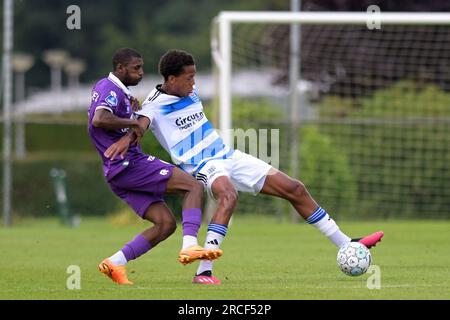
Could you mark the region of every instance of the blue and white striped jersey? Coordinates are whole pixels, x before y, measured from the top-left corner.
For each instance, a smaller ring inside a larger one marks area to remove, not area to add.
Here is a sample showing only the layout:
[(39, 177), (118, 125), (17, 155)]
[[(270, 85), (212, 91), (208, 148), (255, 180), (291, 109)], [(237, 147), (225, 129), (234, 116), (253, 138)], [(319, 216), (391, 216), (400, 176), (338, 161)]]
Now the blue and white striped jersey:
[(159, 86), (152, 90), (145, 100), (140, 111), (136, 112), (138, 115), (147, 116), (150, 120), (150, 125), (149, 127), (159, 142), (171, 156), (172, 161), (182, 169), (190, 174), (194, 174), (202, 168), (208, 160), (221, 158), (225, 159), (229, 158), (233, 154), (234, 150), (224, 143), (222, 139), (205, 116), (202, 104), (196, 90), (190, 95), (186, 97), (180, 97), (166, 94), (159, 90)]

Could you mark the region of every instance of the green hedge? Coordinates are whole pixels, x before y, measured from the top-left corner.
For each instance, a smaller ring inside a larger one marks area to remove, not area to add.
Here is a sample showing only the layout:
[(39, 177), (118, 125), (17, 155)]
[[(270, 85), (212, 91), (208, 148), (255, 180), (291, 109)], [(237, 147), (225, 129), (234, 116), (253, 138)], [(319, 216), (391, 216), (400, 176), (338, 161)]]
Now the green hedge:
[[(306, 186), (313, 197), (325, 208), (333, 212), (334, 216), (348, 214), (348, 204), (349, 200), (355, 201), (357, 194), (357, 183), (349, 162), (349, 158), (345, 152), (333, 145), (332, 139), (327, 135), (321, 132), (318, 125), (302, 125), (298, 131), (300, 145), (298, 157), (300, 176), (292, 177), (302, 181)], [(279, 129), (280, 138), (279, 145), (280, 160), (279, 169), (291, 176), (290, 159), (291, 128), (286, 123), (286, 115), (283, 108), (267, 100), (235, 100), (233, 104), (233, 113), (234, 127), (246, 129)], [(272, 197), (259, 195), (257, 201), (252, 195), (241, 193), (237, 208), (237, 211), (244, 213), (254, 213), (277, 214), (281, 216), (287, 216), (291, 211), (291, 206), (287, 201)]]
[(324, 100), (320, 108), (322, 117), (336, 119), (335, 124), (322, 124), (319, 131), (329, 136), (336, 148), (344, 151), (348, 156), (352, 170), (358, 184), (358, 201), (348, 203), (350, 210), (381, 217), (432, 217), (436, 218), (449, 217), (450, 199), (450, 190), (448, 182), (450, 178), (450, 95), (434, 85), (419, 85), (409, 81), (402, 81), (391, 87), (376, 92), (371, 96), (353, 100), (330, 97)]
[[(115, 196), (109, 188), (103, 176), (102, 165), (98, 159), (90, 159), (91, 156), (67, 159), (57, 159), (54, 154), (50, 159), (37, 159), (22, 161), (15, 161), (13, 167), (13, 186), (12, 193), (14, 214), (18, 216), (58, 216), (58, 209), (53, 180), (50, 175), (51, 168), (63, 169), (66, 173), (66, 187), (69, 209), (71, 213), (83, 216), (98, 215), (104, 215), (122, 210), (126, 205), (122, 200)], [(179, 212), (181, 202), (179, 197), (170, 195), (165, 198), (172, 210)], [(1, 179), (4, 172), (0, 172)]]
[[(67, 172), (66, 185), (70, 212), (75, 214), (86, 215), (104, 215), (121, 209), (126, 205), (111, 192), (103, 176), (101, 160), (89, 139), (86, 124), (61, 124), (55, 123), (51, 124), (27, 123), (26, 128), (26, 141), (27, 157), (23, 160), (13, 159), (13, 184), (12, 197), (14, 214), (21, 216), (49, 216), (58, 214), (58, 210), (53, 182), (50, 173), (51, 168), (63, 169)], [(150, 133), (143, 142), (143, 149), (165, 160), (169, 160), (168, 156)], [(168, 205), (177, 211), (180, 207), (180, 202), (176, 196), (167, 196)], [(81, 120), (84, 114), (68, 115), (73, 120)], [(0, 179), (3, 175), (3, 170), (0, 170)]]
[(29, 215), (34, 216), (42, 216), (57, 215), (58, 211), (53, 181), (50, 175), (51, 168), (63, 169), (66, 173), (66, 188), (70, 212), (85, 215), (102, 215), (108, 212), (114, 211), (117, 207), (120, 201), (113, 196), (106, 183), (103, 177), (100, 161), (95, 160), (78, 158), (70, 159), (59, 159), (54, 155), (49, 158), (33, 159), (22, 161), (15, 161), (13, 167), (13, 188), (12, 192), (14, 213), (23, 216)]

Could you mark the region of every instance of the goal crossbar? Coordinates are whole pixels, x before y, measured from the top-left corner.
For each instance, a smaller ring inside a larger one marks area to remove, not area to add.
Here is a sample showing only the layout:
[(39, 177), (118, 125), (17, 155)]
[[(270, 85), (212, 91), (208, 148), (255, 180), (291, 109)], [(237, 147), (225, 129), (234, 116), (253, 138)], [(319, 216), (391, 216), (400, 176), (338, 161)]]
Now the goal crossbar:
[(290, 24), (294, 23), (305, 24), (329, 24), (365, 25), (376, 18), (377, 23), (388, 25), (450, 25), (450, 13), (423, 12), (419, 13), (414, 12), (379, 12), (375, 13), (367, 12), (270, 12), (222, 11), (214, 20), (214, 28), (217, 28), (217, 35), (213, 35), (212, 43), (213, 59), (217, 66), (219, 71), (219, 89), (220, 121), (219, 126), (224, 138), (224, 143), (231, 144), (231, 134), (227, 134), (232, 127), (231, 116), (231, 45), (232, 29), (231, 27), (233, 23), (273, 23)]
[(416, 25), (420, 24), (433, 25), (446, 25), (450, 24), (450, 13), (423, 12), (419, 13), (399, 12), (359, 13), (361, 12), (267, 12), (223, 11), (217, 17), (219, 21), (227, 21), (231, 23), (237, 22), (242, 23), (291, 23), (314, 24), (365, 24), (369, 21), (373, 20), (375, 14), (378, 21), (382, 24), (398, 24), (402, 25), (411, 24)]

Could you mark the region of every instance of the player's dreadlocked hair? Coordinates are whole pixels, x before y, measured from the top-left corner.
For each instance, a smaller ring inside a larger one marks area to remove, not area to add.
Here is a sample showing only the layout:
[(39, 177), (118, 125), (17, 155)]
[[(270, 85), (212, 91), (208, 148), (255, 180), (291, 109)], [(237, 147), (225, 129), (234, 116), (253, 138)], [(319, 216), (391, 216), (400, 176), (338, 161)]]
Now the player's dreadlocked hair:
[(119, 63), (123, 65), (125, 65), (130, 62), (132, 58), (142, 58), (142, 56), (136, 50), (129, 48), (120, 48), (115, 52), (112, 60), (113, 70), (116, 70), (116, 68)]
[(194, 59), (192, 55), (184, 51), (180, 50), (169, 50), (162, 56), (159, 62), (159, 70), (160, 74), (164, 77), (164, 80), (167, 80), (170, 75), (176, 76), (180, 75), (183, 71), (183, 67), (186, 66), (195, 65)]

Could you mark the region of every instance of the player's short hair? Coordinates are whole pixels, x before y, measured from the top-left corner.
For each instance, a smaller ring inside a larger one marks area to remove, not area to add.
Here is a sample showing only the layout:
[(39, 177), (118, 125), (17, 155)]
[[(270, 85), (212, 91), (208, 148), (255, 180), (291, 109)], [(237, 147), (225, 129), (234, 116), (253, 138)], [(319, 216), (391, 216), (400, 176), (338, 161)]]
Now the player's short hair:
[(139, 53), (135, 50), (131, 48), (120, 48), (114, 53), (112, 61), (113, 69), (115, 71), (119, 63), (123, 65), (125, 65), (129, 63), (132, 59), (133, 58), (142, 58), (141, 54)]
[(164, 80), (167, 80), (170, 75), (176, 76), (180, 75), (183, 71), (183, 67), (186, 66), (195, 65), (195, 62), (193, 56), (185, 51), (181, 50), (169, 50), (162, 56), (159, 62), (159, 70), (160, 74), (164, 77)]

